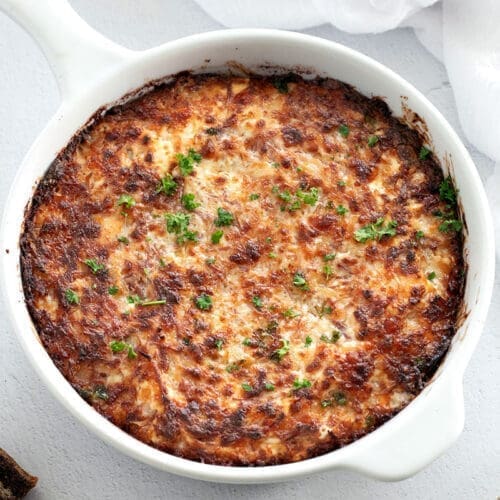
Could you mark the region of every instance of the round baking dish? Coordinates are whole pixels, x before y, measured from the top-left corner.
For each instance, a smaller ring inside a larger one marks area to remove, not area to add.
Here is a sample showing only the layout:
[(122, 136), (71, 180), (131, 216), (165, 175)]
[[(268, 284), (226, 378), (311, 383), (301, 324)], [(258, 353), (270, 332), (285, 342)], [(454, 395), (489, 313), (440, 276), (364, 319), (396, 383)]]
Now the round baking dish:
[[(484, 191), (472, 160), (450, 125), (425, 97), (399, 76), (375, 61), (346, 47), (314, 37), (282, 31), (253, 29), (219, 31), (188, 37), (143, 52), (134, 52), (114, 44), (97, 33), (80, 19), (65, 0), (0, 0), (0, 7), (28, 30), (41, 45), (53, 69), (60, 87), (62, 100), (61, 106), (31, 148), (18, 171), (7, 200), (0, 233), (2, 267), (0, 271), (3, 291), (12, 324), (29, 359), (44, 382), (63, 405), (81, 421), (104, 440), (130, 456), (163, 470), (203, 480), (240, 483), (251, 483), (280, 481), (330, 469), (350, 469), (384, 480), (399, 480), (414, 474), (446, 450), (460, 434), (464, 420), (462, 381), (464, 370), (478, 340), (485, 320), (493, 286), (494, 268), (494, 249), (492, 221)], [(466, 288), (460, 327), (445, 358), (432, 380), (416, 399), (395, 417), (370, 434), (345, 447), (318, 457), (291, 464), (261, 467), (226, 467), (193, 462), (157, 450), (131, 437), (100, 415), (79, 396), (56, 368), (40, 342), (25, 305), (19, 266), (19, 239), (24, 213), (37, 182), (58, 153), (78, 130), (99, 110), (104, 110), (147, 83), (184, 70), (201, 71), (222, 71), (239, 67), (259, 73), (275, 69), (300, 71), (304, 75), (331, 77), (347, 82), (368, 96), (382, 96), (397, 117), (418, 116), (425, 125), (435, 153), (459, 190), (460, 207), (466, 224), (465, 251), (467, 266)]]

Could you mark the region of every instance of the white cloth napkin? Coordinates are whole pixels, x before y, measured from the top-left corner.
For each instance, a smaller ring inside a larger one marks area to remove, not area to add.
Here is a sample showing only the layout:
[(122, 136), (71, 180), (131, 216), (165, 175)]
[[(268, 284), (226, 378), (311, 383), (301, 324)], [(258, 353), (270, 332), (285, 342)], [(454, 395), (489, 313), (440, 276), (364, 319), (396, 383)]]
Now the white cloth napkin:
[(468, 140), (482, 152), (497, 162), (493, 173), (485, 183), (496, 226), (497, 255), (500, 255), (500, 19), (500, 0), (394, 0), (196, 0), (205, 11), (223, 25), (230, 27), (261, 27), (291, 29), (297, 30), (329, 22), (341, 30), (351, 33), (377, 33), (401, 26), (414, 28), (417, 37), (431, 53), (445, 64), (455, 97), (461, 125)]

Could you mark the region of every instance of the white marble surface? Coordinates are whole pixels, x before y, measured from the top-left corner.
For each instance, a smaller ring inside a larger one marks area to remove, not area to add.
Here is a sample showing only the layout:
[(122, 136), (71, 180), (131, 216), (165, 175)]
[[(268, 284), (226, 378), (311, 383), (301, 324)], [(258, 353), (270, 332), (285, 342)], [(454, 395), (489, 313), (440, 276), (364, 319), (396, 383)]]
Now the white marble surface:
[[(22, 351), (8, 322), (0, 321), (0, 446), (9, 451), (29, 470), (41, 478), (30, 499), (150, 499), (157, 498), (180, 499), (202, 498), (220, 500), (237, 498), (296, 499), (370, 499), (374, 498), (397, 499), (496, 499), (500, 494), (500, 281), (497, 276), (495, 294), (486, 328), (465, 376), (466, 427), (458, 442), (444, 455), (415, 477), (399, 483), (381, 483), (347, 472), (330, 472), (283, 484), (250, 486), (221, 485), (198, 482), (157, 471), (122, 455), (99, 440), (77, 422), (56, 402), (38, 379)], [(57, 106), (58, 95), (54, 80), (42, 55), (31, 39), (7, 18), (0, 13), (0, 213), (11, 181), (24, 154)], [(221, 28), (190, 0), (72, 0), (72, 4), (89, 23), (114, 40), (132, 48), (145, 48), (186, 35)], [(460, 133), (453, 97), (443, 66), (421, 47), (410, 30), (399, 30), (381, 35), (349, 36), (328, 26), (320, 26), (306, 32), (343, 43), (371, 56), (395, 70), (422, 91), (433, 102)], [(492, 162), (469, 146), (470, 151), (483, 178), (491, 171)], [(0, 318), (5, 318), (4, 306), (0, 301)]]

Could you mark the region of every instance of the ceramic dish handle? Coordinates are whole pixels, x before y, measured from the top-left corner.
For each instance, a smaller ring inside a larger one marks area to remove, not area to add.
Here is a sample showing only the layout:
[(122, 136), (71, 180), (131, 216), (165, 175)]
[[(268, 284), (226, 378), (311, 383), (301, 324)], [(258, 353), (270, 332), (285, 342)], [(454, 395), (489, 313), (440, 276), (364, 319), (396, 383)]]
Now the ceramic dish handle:
[(0, 0), (0, 8), (17, 23), (24, 27), (41, 47), (51, 67), (57, 81), (63, 101), (67, 100), (76, 95), (87, 86), (89, 82), (100, 78), (133, 54), (134, 52), (114, 43), (100, 34), (92, 28), (72, 9), (67, 0)]
[(460, 373), (452, 373), (454, 377), (439, 377), (411, 404), (412, 408), (408, 408), (392, 420), (390, 432), (383, 426), (368, 437), (372, 439), (370, 447), (361, 454), (356, 454), (342, 464), (348, 468), (381, 480), (392, 481), (404, 479), (418, 472), (447, 450), (458, 438), (463, 429), (464, 419), (463, 389)]

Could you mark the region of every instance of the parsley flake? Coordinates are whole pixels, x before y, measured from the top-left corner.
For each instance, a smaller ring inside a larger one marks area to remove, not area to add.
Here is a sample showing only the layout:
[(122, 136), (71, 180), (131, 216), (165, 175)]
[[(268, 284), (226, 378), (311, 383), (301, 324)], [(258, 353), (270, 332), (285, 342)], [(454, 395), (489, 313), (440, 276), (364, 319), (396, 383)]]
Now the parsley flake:
[(377, 135), (373, 135), (368, 138), (368, 142), (367, 143), (369, 147), (373, 147), (374, 146), (378, 143), (379, 139), (379, 138)]
[(457, 202), (456, 191), (453, 185), (452, 178), (449, 176), (443, 180), (440, 184), (439, 189), (440, 199), (445, 202), (452, 206), (455, 206)]
[(94, 259), (86, 259), (84, 262), (91, 270), (93, 274), (96, 274), (104, 270), (105, 268), (104, 264), (100, 264)]
[(348, 209), (342, 205), (338, 205), (336, 208), (336, 213), (340, 215), (345, 215), (348, 211)]
[(130, 244), (129, 243), (129, 239), (125, 236), (119, 236), (117, 239), (117, 241), (126, 245)]
[(379, 218), (376, 222), (365, 226), (355, 231), (354, 236), (355, 240), (359, 242), (364, 243), (370, 240), (375, 240), (380, 241), (384, 236), (391, 237), (396, 235), (397, 221), (392, 221), (388, 222), (384, 228), (384, 218)]
[(168, 196), (172, 196), (176, 191), (178, 186), (177, 182), (175, 182), (170, 174), (165, 175), (160, 181), (160, 183), (156, 190), (156, 193), (163, 193)]
[(186, 176), (192, 173), (194, 168), (194, 163), (200, 163), (202, 156), (193, 149), (189, 149), (189, 150), (187, 155), (179, 154), (176, 155), (176, 159), (180, 170), (182, 175)]
[(338, 130), (340, 134), (341, 135), (345, 138), (347, 138), (349, 134), (350, 131), (348, 126), (344, 124), (343, 124), (339, 126)]
[(116, 295), (120, 289), (115, 285), (108, 287), (108, 291), (109, 295)]
[(415, 238), (418, 240), (422, 239), (425, 235), (423, 231), (419, 230), (418, 229), (415, 233)]
[(440, 224), (438, 228), (440, 232), (446, 233), (451, 232), (460, 232), (463, 226), (462, 222), (460, 220), (454, 219), (446, 219)]
[(126, 207), (127, 208), (131, 208), (136, 205), (136, 203), (134, 199), (131, 195), (127, 194), (121, 194), (117, 202), (117, 205), (122, 205)]
[(260, 198), (260, 194), (256, 193), (252, 193), (251, 195), (250, 193), (249, 200), (252, 201), (256, 200)]
[(293, 384), (294, 390), (298, 390), (303, 388), (307, 388), (311, 387), (312, 384), (311, 383), (309, 380), (305, 379), (299, 380), (301, 379), (296, 378)]
[(285, 339), (281, 339), (282, 345), (282, 347), (274, 351), (271, 357), (272, 358), (279, 362), (283, 359), (286, 354), (288, 354), (290, 348), (290, 344), (289, 340)]
[(427, 279), (430, 281), (434, 280), (436, 277), (436, 272), (432, 271), (427, 274)]
[(201, 203), (195, 201), (195, 195), (190, 193), (185, 193), (187, 194), (183, 194), (181, 198), (181, 202), (185, 209), (189, 211), (193, 211), (200, 206), (201, 206)]
[(422, 146), (419, 152), (419, 158), (420, 160), (424, 160), (431, 154), (431, 150), (424, 146)]
[(275, 390), (275, 386), (274, 384), (270, 382), (266, 382), (264, 386), (266, 391), (271, 391)]
[(71, 289), (67, 289), (64, 293), (66, 300), (69, 304), (73, 304), (74, 305), (79, 304), (80, 300), (78, 295), (72, 290)]
[(221, 339), (217, 339), (215, 342), (215, 346), (219, 352), (222, 348), (224, 341)]
[(122, 341), (113, 341), (109, 343), (110, 347), (110, 348), (113, 353), (118, 353), (124, 351), (126, 348), (127, 352), (127, 355), (129, 359), (134, 359), (137, 357), (137, 353), (135, 351), (133, 346), (132, 345)]
[(307, 282), (303, 274), (297, 271), (294, 275), (292, 282), (294, 286), (303, 290), (309, 290), (309, 287)]
[(246, 383), (242, 383), (241, 385), (242, 389), (246, 392), (250, 392), (254, 389), (253, 388), (250, 384)]
[(220, 241), (224, 233), (223, 230), (217, 230), (213, 232), (211, 236), (211, 242), (214, 244), (218, 244)]
[(328, 253), (330, 254), (326, 254), (323, 256), (323, 260), (326, 262), (334, 260), (336, 256), (336, 253)]
[(306, 336), (305, 341), (304, 343), (305, 347), (309, 347), (312, 343), (313, 341), (312, 337), (308, 336)]
[(329, 265), (324, 265), (323, 268), (323, 273), (325, 276), (325, 277), (327, 280), (332, 276), (333, 272), (332, 267)]
[(296, 312), (292, 309), (288, 309), (283, 312), (283, 316), (287, 318), (293, 319), (294, 318), (300, 316), (300, 314)]
[(212, 298), (208, 295), (204, 293), (194, 298), (194, 301), (197, 308), (201, 310), (206, 311), (210, 310), (212, 307)]
[(217, 227), (228, 226), (232, 224), (234, 220), (234, 216), (228, 211), (224, 209), (219, 207), (217, 210), (217, 216), (215, 220), (214, 219), (214, 223)]
[(190, 223), (190, 215), (179, 212), (174, 214), (166, 214), (165, 216), (167, 229), (168, 233), (172, 233), (177, 235), (177, 242), (180, 244), (184, 243), (188, 241), (198, 241), (197, 234), (187, 229)]
[(321, 335), (320, 340), (327, 343), (335, 343), (339, 340), (341, 336), (341, 332), (337, 330), (334, 330), (329, 338), (327, 335)]
[(255, 296), (252, 298), (252, 302), (256, 309), (258, 309), (258, 310), (262, 309), (263, 305), (262, 299), (258, 296)]

